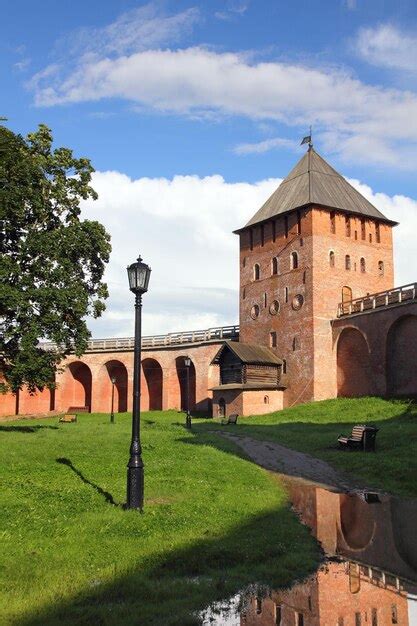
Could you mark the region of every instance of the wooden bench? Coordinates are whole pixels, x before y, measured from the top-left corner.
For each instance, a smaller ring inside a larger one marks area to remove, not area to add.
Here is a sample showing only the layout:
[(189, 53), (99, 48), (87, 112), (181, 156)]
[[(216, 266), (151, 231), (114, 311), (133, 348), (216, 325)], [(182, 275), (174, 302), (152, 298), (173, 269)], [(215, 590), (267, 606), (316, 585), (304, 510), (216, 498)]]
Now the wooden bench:
[(75, 414), (68, 414), (70, 413), (63, 415), (59, 420), (59, 422), (66, 422), (70, 423), (73, 422), (77, 422), (77, 415)]
[(375, 451), (376, 435), (379, 429), (373, 426), (359, 425), (355, 425), (350, 436), (348, 437), (340, 435), (338, 439), (339, 447), (342, 448), (352, 450)]
[(235, 424), (236, 426), (237, 422), (238, 414), (231, 414), (227, 419), (223, 419), (221, 423), (224, 425), (231, 424)]

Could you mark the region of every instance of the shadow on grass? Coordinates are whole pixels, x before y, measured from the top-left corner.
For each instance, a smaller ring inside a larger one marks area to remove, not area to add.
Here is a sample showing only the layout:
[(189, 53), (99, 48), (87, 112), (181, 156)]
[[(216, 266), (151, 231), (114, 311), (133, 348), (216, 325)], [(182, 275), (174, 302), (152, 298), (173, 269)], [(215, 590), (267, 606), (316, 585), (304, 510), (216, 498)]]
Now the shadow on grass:
[(102, 495), (107, 502), (112, 505), (119, 507), (123, 505), (118, 504), (110, 493), (104, 490), (98, 485), (94, 483), (85, 477), (72, 463), (69, 459), (65, 458), (59, 458), (55, 460), (57, 463), (68, 466), (84, 483), (90, 486), (101, 495)]
[(7, 432), (14, 432), (33, 433), (38, 431), (42, 429), (59, 429), (59, 426), (45, 425), (21, 426), (8, 426), (0, 425), (0, 431)]
[[(309, 543), (307, 530), (292, 519), (293, 514), (284, 507), (256, 516), (234, 528), (227, 535), (200, 539), (185, 549), (179, 549), (154, 555), (146, 561), (134, 564), (130, 571), (117, 575), (110, 581), (101, 580), (95, 575), (89, 587), (68, 600), (62, 600), (47, 608), (14, 623), (20, 626), (42, 626), (76, 624), (80, 625), (101, 624), (105, 625), (144, 626), (183, 626), (201, 623), (197, 614), (215, 601), (226, 600), (253, 583), (277, 588), (303, 578), (315, 571), (322, 557), (317, 544)], [(209, 534), (210, 520), (203, 521)], [(140, 520), (145, 518), (138, 515), (138, 531), (140, 532)], [(135, 511), (124, 515), (137, 515)]]

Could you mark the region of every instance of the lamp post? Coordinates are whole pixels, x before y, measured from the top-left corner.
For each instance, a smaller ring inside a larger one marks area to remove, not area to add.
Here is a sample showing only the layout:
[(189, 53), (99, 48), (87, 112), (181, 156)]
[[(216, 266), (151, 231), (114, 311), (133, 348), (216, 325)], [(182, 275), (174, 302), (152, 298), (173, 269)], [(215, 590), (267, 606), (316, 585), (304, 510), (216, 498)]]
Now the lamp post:
[(187, 355), (184, 359), (184, 363), (186, 368), (186, 428), (191, 429), (191, 422), (190, 407), (189, 386), (190, 370), (191, 364), (191, 360)]
[(114, 423), (114, 391), (116, 380), (115, 376), (112, 376), (111, 378), (112, 388), (111, 407), (111, 411), (110, 422), (113, 423)]
[(141, 454), (142, 454), (140, 439), (140, 406), (141, 384), (140, 376), (141, 370), (141, 327), (142, 295), (147, 291), (151, 272), (151, 268), (143, 262), (141, 257), (139, 256), (136, 262), (131, 264), (127, 269), (130, 290), (135, 294), (135, 327), (134, 350), (133, 391), (132, 432), (130, 451), (130, 458), (127, 467), (127, 501), (126, 508), (131, 509), (143, 509), (144, 486), (144, 467)]

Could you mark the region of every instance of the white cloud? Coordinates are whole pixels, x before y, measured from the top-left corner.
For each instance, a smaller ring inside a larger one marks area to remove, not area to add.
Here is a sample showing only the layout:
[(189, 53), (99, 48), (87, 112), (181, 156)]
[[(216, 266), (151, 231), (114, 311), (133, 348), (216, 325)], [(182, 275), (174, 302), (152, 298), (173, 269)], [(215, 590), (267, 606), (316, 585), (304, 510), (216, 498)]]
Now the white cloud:
[[(107, 310), (102, 318), (89, 322), (95, 337), (130, 336), (133, 332), (133, 296), (128, 290), (126, 268), (140, 254), (153, 267), (149, 291), (144, 297), (144, 332), (149, 335), (182, 330), (194, 330), (213, 326), (235, 324), (238, 320), (238, 293), (239, 267), (238, 237), (231, 232), (244, 225), (278, 185), (281, 179), (268, 179), (253, 183), (228, 183), (219, 175), (201, 178), (196, 176), (176, 176), (172, 179), (160, 178), (142, 178), (134, 180), (123, 174), (111, 171), (94, 173), (93, 185), (99, 194), (99, 201), (83, 203), (82, 213), (84, 217), (101, 221), (112, 235), (113, 251), (106, 275), (110, 290)], [(412, 282), (417, 276), (417, 262), (415, 254), (415, 233), (417, 229), (417, 200), (398, 195), (392, 196), (374, 192), (371, 188), (357, 181), (349, 181), (389, 218), (400, 222), (400, 226), (394, 229), (395, 244), (396, 285)]]
[(407, 33), (390, 24), (381, 24), (376, 27), (364, 28), (360, 30), (354, 43), (357, 53), (368, 62), (376, 66), (408, 71), (416, 73), (417, 69), (416, 61), (417, 53), (417, 35)]
[(284, 138), (277, 137), (264, 140), (260, 142), (252, 143), (242, 143), (235, 146), (233, 150), (236, 154), (240, 155), (253, 154), (253, 153), (257, 154), (264, 153), (271, 150), (282, 147), (294, 150), (297, 148), (297, 143), (291, 140), (286, 139)]
[(413, 167), (417, 165), (415, 155), (411, 160), (402, 158), (407, 151), (411, 154), (415, 151), (417, 140), (417, 94), (409, 92), (366, 84), (342, 70), (315, 68), (281, 62), (251, 62), (248, 56), (235, 53), (220, 53), (199, 47), (174, 50), (148, 50), (116, 57), (84, 58), (76, 68), (67, 74), (36, 75), (32, 83), (37, 105), (45, 106), (113, 98), (125, 99), (136, 105), (156, 111), (188, 116), (214, 114), (243, 116), (256, 120), (276, 120), (291, 126), (308, 126), (311, 122), (318, 131), (330, 133), (338, 137), (334, 147), (345, 159), (354, 160), (362, 156), (364, 139), (378, 143), (383, 149), (377, 152), (369, 150), (366, 156), (368, 163), (383, 162), (396, 167)]

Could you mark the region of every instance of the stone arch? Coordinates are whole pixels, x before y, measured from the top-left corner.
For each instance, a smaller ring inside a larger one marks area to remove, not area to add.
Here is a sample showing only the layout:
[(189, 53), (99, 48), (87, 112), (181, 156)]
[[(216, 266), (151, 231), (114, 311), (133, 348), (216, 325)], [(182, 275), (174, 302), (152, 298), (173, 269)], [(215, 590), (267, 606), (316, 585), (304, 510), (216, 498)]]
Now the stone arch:
[(370, 372), (370, 356), (367, 342), (363, 334), (355, 328), (350, 327), (342, 330), (337, 345), (337, 383), (338, 397), (356, 397), (360, 396), (371, 395), (372, 391), (372, 386)]
[(162, 368), (159, 362), (152, 358), (147, 358), (142, 361), (142, 368), (147, 387), (149, 399), (149, 410), (162, 410), (163, 404), (163, 373)]
[(69, 406), (80, 407), (87, 407), (89, 412), (91, 412), (92, 392), (92, 374), (90, 368), (84, 363), (80, 361), (76, 361), (69, 364), (68, 368), (67, 368), (70, 374), (70, 380), (68, 383), (69, 388), (66, 396), (70, 402)]
[(376, 527), (372, 506), (367, 503), (358, 497), (346, 494), (340, 494), (340, 528), (345, 542), (351, 550), (364, 550), (370, 543), (375, 533)]
[(415, 361), (415, 356), (417, 348), (417, 315), (407, 315), (400, 318), (393, 323), (388, 332), (387, 339), (386, 359), (387, 393), (390, 395), (404, 396), (417, 394), (417, 369)]
[[(180, 406), (181, 410), (186, 410), (188, 405), (187, 398), (187, 368), (185, 364), (185, 357), (182, 356), (177, 357), (175, 362), (180, 390)], [(196, 370), (193, 362), (190, 358), (191, 363), (189, 370), (189, 409), (190, 411), (195, 409), (196, 399)]]
[(126, 367), (120, 360), (112, 360), (105, 363), (105, 369), (107, 373), (106, 386), (106, 391), (109, 390), (109, 402), (111, 397), (111, 388), (112, 384), (111, 379), (115, 377), (115, 385), (114, 408), (116, 412), (126, 412), (128, 404), (128, 375)]

